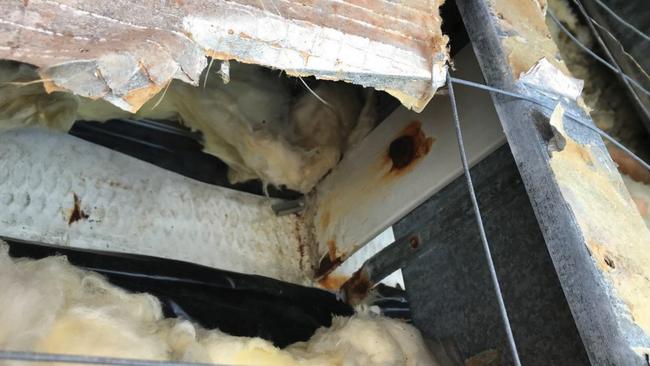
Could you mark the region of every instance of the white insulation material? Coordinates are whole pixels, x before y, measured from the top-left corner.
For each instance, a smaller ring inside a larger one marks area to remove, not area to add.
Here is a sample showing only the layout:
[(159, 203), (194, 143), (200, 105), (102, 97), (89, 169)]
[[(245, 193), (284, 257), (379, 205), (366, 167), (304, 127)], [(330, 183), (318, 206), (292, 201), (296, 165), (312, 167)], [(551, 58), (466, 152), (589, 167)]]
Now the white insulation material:
[(309, 259), (304, 256), (308, 251), (300, 248), (302, 225), (294, 215), (277, 217), (271, 209), (271, 199), (201, 183), (111, 150), (65, 134), (34, 129), (24, 129), (0, 134), (0, 236), (65, 246), (142, 254), (187, 261), (222, 269), (271, 277), (302, 284), (308, 277)]

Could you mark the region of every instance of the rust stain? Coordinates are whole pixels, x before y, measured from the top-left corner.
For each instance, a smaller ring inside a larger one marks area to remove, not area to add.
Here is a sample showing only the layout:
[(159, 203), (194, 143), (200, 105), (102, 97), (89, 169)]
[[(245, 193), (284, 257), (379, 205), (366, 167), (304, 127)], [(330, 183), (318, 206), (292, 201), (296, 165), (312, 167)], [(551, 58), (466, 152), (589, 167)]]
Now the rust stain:
[(70, 214), (68, 221), (68, 225), (70, 225), (75, 222), (80, 220), (89, 218), (89, 215), (81, 209), (81, 202), (79, 198), (76, 194), (77, 193), (73, 193), (73, 208)]
[[(159, 93), (164, 88), (168, 85), (173, 82), (171, 78), (170, 80), (163, 84), (158, 84), (152, 83), (147, 86), (142, 88), (134, 89), (128, 92), (123, 98), (131, 107), (131, 112), (135, 112), (139, 110), (143, 105), (153, 97)], [(148, 81), (152, 82), (151, 77)]]
[(390, 164), (391, 167), (386, 176), (401, 176), (410, 171), (416, 164), (420, 160), (430, 152), (434, 139), (433, 137), (427, 137), (421, 129), (421, 122), (417, 121), (413, 121), (407, 125), (391, 143), (388, 148), (385, 158), (385, 164)]
[(298, 247), (299, 253), (299, 268), (302, 270), (304, 270), (304, 261), (305, 251), (305, 247), (304, 242), (303, 244), (299, 237), (299, 243)]
[(58, 86), (52, 81), (50, 76), (44, 73), (39, 74), (43, 80), (44, 79), (42, 84), (45, 90), (48, 94), (58, 91), (66, 91), (65, 89), (61, 88)]
[(491, 349), (479, 353), (469, 358), (465, 362), (465, 366), (495, 366), (500, 365), (500, 356), (498, 350)]
[(409, 239), (409, 244), (411, 248), (416, 249), (419, 247), (419, 241), (417, 237), (413, 237)]
[(322, 287), (329, 290), (336, 290), (340, 289), (343, 284), (349, 279), (345, 276), (339, 276), (330, 274), (325, 276), (318, 281), (318, 284)]
[(619, 171), (636, 181), (646, 184), (650, 184), (650, 171), (647, 170), (640, 164), (620, 149), (614, 146), (608, 146), (608, 151), (612, 159), (617, 165)]
[(605, 271), (609, 271), (615, 268), (613, 257), (612, 253), (609, 252), (605, 246), (593, 240), (591, 240), (587, 243), (587, 247), (591, 255), (594, 259), (596, 263), (600, 270)]
[(156, 83), (149, 72), (149, 71), (143, 60), (139, 60), (138, 63), (140, 69), (147, 77), (147, 78), (151, 84), (156, 84)]
[(331, 261), (335, 261), (337, 257), (337, 249), (335, 240), (328, 240), (327, 244), (328, 248), (328, 254)]
[(605, 264), (609, 267), (613, 269), (617, 268), (616, 267), (614, 262), (610, 257), (606, 256), (605, 255), (604, 260)]
[(343, 284), (342, 290), (345, 294), (345, 297), (348, 303), (352, 305), (357, 305), (361, 303), (368, 295), (373, 286), (373, 284), (370, 280), (368, 272), (363, 268), (353, 274), (351, 278)]
[(131, 186), (128, 185), (118, 181), (112, 180), (108, 180), (107, 182), (110, 187), (114, 187), (126, 189), (131, 189)]
[(225, 61), (230, 60), (235, 60), (241, 62), (248, 63), (252, 63), (252, 61), (244, 59), (237, 58), (233, 55), (225, 52), (215, 51), (217, 50), (206, 49), (205, 52), (206, 56), (208, 56), (212, 58)]
[[(381, 44), (386, 44), (414, 54), (442, 67), (446, 58), (446, 38), (440, 30), (441, 20), (438, 9), (441, 1), (426, 2), (376, 2), (364, 0), (351, 3), (324, 1), (312, 6), (306, 6), (305, 1), (289, 0), (277, 4), (283, 24), (298, 24), (308, 34), (318, 34), (319, 29), (326, 28), (335, 30), (345, 37), (359, 37)], [(162, 5), (161, 16), (154, 19), (137, 19), (136, 25), (144, 29), (141, 35), (133, 35), (129, 26), (131, 22), (122, 22), (131, 18), (130, 9), (117, 2), (89, 4), (87, 14), (108, 12), (114, 22), (99, 21), (92, 25), (98, 29), (97, 38), (109, 38), (111, 42), (85, 42), (81, 36), (62, 43), (53, 42), (47, 37), (39, 37), (32, 39), (21, 38), (20, 46), (25, 50), (38, 50), (49, 47), (48, 51), (56, 51), (65, 56), (72, 50), (88, 49), (89, 55), (77, 55), (82, 60), (96, 61), (106, 54), (132, 50), (136, 56), (149, 55), (149, 51), (136, 47), (143, 37), (161, 44), (161, 48), (171, 50), (169, 54), (182, 53), (187, 46), (195, 46), (196, 37), (180, 23), (187, 14), (217, 22), (220, 18), (229, 14), (228, 10), (250, 5), (251, 0), (230, 0), (224, 7), (206, 7), (201, 5), (206, 1), (192, 0), (170, 0)], [(408, 104), (421, 110), (433, 94), (432, 86), (418, 86), (405, 86), (406, 91), (387, 89)], [(45, 70), (57, 64), (57, 57), (45, 57), (42, 52), (24, 52), (17, 56), (12, 54), (12, 46), (3, 52)], [(57, 29), (55, 24), (51, 30), (71, 36), (84, 31), (83, 27), (70, 27), (68, 22), (61, 22)], [(229, 35), (241, 44), (250, 43), (255, 34), (243, 32), (239, 35), (237, 29), (225, 29)], [(9, 31), (18, 34), (27, 21), (21, 18), (18, 13), (9, 15), (7, 19), (13, 21)], [(262, 55), (246, 61), (271, 67), (275, 66), (271, 59), (267, 60), (263, 51)], [(35, 12), (47, 12), (47, 8), (28, 0), (18, 0), (18, 4), (34, 8)], [(163, 29), (178, 29), (187, 39), (180, 40), (168, 36)], [(245, 47), (227, 59), (249, 57)], [(243, 21), (254, 20), (260, 15), (254, 12), (245, 14)], [(72, 91), (84, 95), (89, 91), (75, 84)], [(396, 23), (383, 13), (399, 14), (401, 21)], [(277, 13), (253, 1), (253, 6), (269, 13)], [(110, 99), (102, 91), (88, 97)], [(341, 10), (322, 12), (330, 3)], [(82, 14), (79, 23), (86, 24), (92, 17)], [(193, 70), (188, 70), (187, 77), (194, 78), (200, 76)], [(302, 57), (306, 63), (311, 55), (301, 52)], [(204, 60), (192, 56), (191, 64)], [(346, 18), (342, 20), (336, 13), (346, 14)], [(262, 51), (275, 45), (263, 45)], [(311, 45), (310, 49), (317, 49), (319, 45)], [(303, 50), (291, 49), (297, 53)], [(156, 60), (161, 63), (167, 60)]]
[(240, 32), (239, 35), (240, 38), (245, 39), (252, 39), (254, 38), (250, 35), (244, 32)]
[(304, 270), (305, 253), (306, 249), (306, 244), (303, 239), (303, 237), (301, 234), (301, 228), (299, 220), (295, 220), (294, 227), (294, 234), (298, 242), (299, 262), (299, 269)]
[(328, 211), (326, 211), (321, 215), (320, 220), (320, 226), (323, 230), (329, 226), (330, 222), (330, 212)]
[(321, 260), (318, 267), (315, 272), (315, 278), (321, 278), (327, 275), (333, 271), (337, 267), (342, 263), (342, 258), (338, 257), (333, 260), (331, 260), (329, 255), (325, 255)]
[(611, 170), (607, 162), (599, 160), (590, 145), (581, 145), (565, 132), (563, 124), (563, 108), (559, 104), (551, 116), (550, 122), (557, 133), (561, 134), (569, 148), (553, 152), (549, 162), (562, 193), (563, 197), (573, 213), (597, 269), (604, 273), (612, 285), (618, 298), (627, 305), (630, 316), (637, 325), (646, 332), (650, 332), (650, 292), (650, 254), (647, 249), (650, 238), (650, 232), (617, 174)]

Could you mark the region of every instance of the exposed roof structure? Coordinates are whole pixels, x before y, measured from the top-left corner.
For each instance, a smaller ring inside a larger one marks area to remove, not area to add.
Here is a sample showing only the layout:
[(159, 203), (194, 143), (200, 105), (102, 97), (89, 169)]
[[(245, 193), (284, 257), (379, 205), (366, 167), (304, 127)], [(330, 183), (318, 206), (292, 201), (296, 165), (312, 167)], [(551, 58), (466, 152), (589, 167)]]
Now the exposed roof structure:
[(202, 70), (207, 66), (207, 56), (222, 60), (235, 60), (285, 70), (289, 75), (306, 76), (312, 75), (320, 79), (341, 80), (386, 91), (398, 98), (405, 106), (420, 111), (444, 82), (447, 56), (446, 39), (440, 31), (441, 20), (438, 14), (439, 0), (396, 1), (317, 0), (306, 3), (292, 0), (217, 0), (208, 2), (196, 0), (179, 0), (164, 2), (121, 0), (106, 2), (75, 0), (29, 0), (22, 1), (0, 0), (3, 13), (0, 17), (0, 30), (5, 36), (0, 42), (0, 59), (9, 59), (37, 65), (49, 91), (63, 90), (91, 98), (102, 98), (125, 110), (134, 112), (175, 78), (197, 85)]

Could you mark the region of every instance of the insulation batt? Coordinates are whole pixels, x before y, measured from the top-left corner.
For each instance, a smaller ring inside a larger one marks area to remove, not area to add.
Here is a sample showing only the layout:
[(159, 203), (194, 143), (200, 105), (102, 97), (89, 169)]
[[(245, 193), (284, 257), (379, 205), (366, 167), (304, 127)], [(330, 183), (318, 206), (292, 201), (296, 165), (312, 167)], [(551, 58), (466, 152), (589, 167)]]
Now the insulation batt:
[(255, 65), (232, 64), (230, 83), (224, 84), (220, 77), (208, 77), (202, 87), (196, 87), (176, 80), (133, 115), (101, 100), (93, 100), (61, 92), (46, 94), (33, 66), (0, 60), (0, 131), (31, 125), (37, 125), (67, 131), (76, 120), (103, 121), (120, 118), (141, 118), (178, 120), (193, 130), (201, 131), (203, 138), (204, 151), (221, 159), (229, 166), (229, 178), (234, 183), (259, 178), (266, 184), (281, 186), (304, 193), (309, 192), (322, 177), (337, 164), (345, 150), (368, 132), (374, 125), (372, 94), (364, 99), (357, 87), (349, 84), (322, 82), (313, 91), (328, 103), (323, 103), (309, 92), (293, 99), (285, 80), (268, 70)]
[(131, 358), (219, 363), (232, 365), (267, 366), (398, 366), (439, 365), (429, 353), (420, 334), (414, 327), (396, 320), (361, 313), (351, 317), (335, 317), (331, 327), (318, 329), (309, 341), (296, 343), (282, 350), (263, 339), (232, 336), (216, 330), (206, 330), (185, 320), (163, 318), (160, 302), (152, 295), (129, 293), (110, 284), (98, 274), (73, 267), (63, 256), (50, 257), (39, 260), (10, 258), (6, 244), (0, 242), (0, 308), (0, 349)]

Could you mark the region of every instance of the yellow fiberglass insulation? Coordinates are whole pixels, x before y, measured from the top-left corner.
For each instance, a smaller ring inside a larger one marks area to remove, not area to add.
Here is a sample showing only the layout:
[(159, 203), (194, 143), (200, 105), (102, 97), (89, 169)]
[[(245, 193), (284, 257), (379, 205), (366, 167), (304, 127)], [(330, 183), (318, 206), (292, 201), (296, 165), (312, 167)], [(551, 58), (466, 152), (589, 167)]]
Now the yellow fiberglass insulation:
[(367, 314), (358, 314), (351, 317), (335, 317), (331, 327), (318, 329), (309, 341), (296, 343), (284, 349), (280, 349), (264, 339), (232, 336), (216, 330), (206, 330), (185, 320), (163, 318), (160, 302), (152, 295), (130, 293), (112, 285), (97, 274), (74, 267), (61, 255), (38, 260), (10, 258), (6, 244), (0, 242), (0, 309), (0, 349), (129, 358), (219, 363), (231, 365), (266, 366), (332, 366), (336, 365), (355, 366), (413, 366), (438, 364), (429, 353), (419, 332), (413, 327), (400, 321)]
[[(585, 52), (565, 34), (560, 29), (554, 21), (547, 16), (546, 23), (566, 65), (574, 77), (584, 80), (584, 88), (582, 94), (585, 104), (591, 109), (590, 115), (597, 126), (604, 130), (641, 156), (647, 156), (648, 137), (642, 124), (635, 112), (634, 107), (627, 98), (624, 88), (616, 82), (614, 74)], [(597, 43), (586, 24), (581, 23), (578, 13), (571, 6), (571, 0), (548, 0), (548, 8), (583, 44), (590, 48), (596, 47)]]
[(229, 166), (229, 178), (234, 183), (258, 178), (266, 184), (281, 186), (305, 193), (310, 191), (321, 178), (336, 165), (347, 148), (370, 131), (374, 124), (372, 94), (360, 95), (358, 88), (350, 84), (322, 82), (313, 90), (326, 104), (308, 92), (293, 98), (285, 80), (277, 74), (255, 65), (232, 64), (230, 83), (224, 84), (219, 77), (209, 77), (204, 85), (197, 87), (176, 80), (148, 102), (135, 114), (124, 111), (102, 100), (92, 100), (60, 92), (47, 94), (34, 68), (28, 65), (0, 60), (0, 131), (33, 125), (37, 125), (67, 131), (76, 120), (103, 121), (120, 118), (174, 119), (202, 133), (204, 152), (217, 156)]

